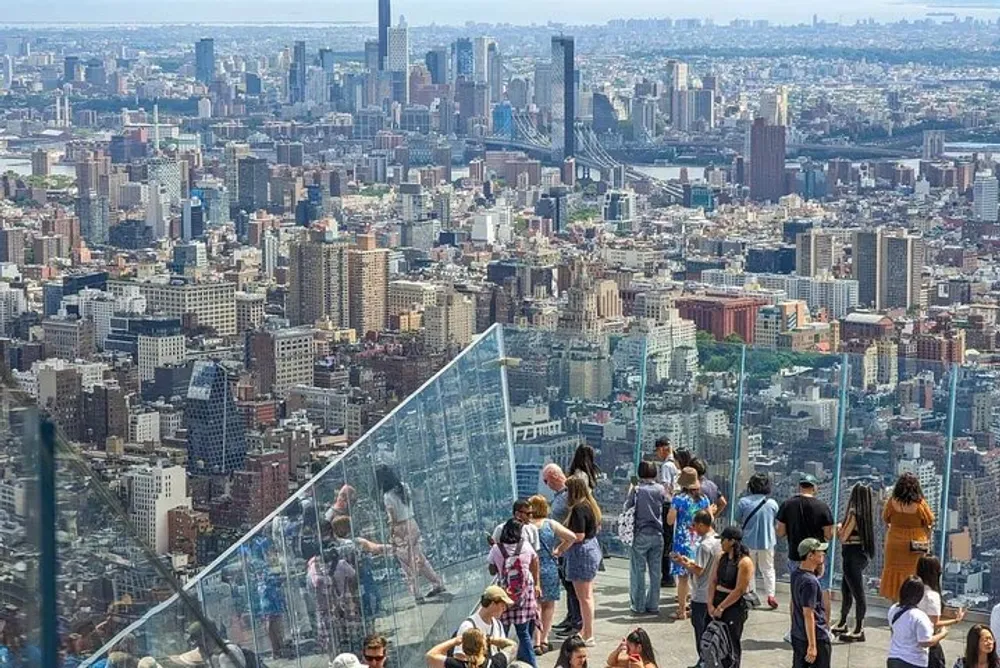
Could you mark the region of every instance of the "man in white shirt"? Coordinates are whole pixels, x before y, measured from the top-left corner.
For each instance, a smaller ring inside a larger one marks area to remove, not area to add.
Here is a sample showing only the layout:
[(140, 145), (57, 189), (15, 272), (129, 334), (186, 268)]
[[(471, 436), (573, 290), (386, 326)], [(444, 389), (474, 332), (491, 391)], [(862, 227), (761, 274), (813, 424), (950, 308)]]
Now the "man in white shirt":
[[(524, 499), (517, 499), (513, 505), (512, 518), (522, 523), (522, 535), (524, 542), (528, 543), (537, 553), (541, 548), (538, 532), (538, 529), (531, 523), (532, 517), (532, 511), (530, 503)], [(491, 536), (492, 541), (489, 545), (498, 544), (503, 527), (506, 523), (506, 521), (496, 526)]]
[[(492, 655), (500, 650), (488, 641), (492, 638), (505, 638), (506, 634), (500, 619), (509, 606), (515, 603), (503, 588), (496, 585), (491, 585), (485, 589), (481, 596), (479, 610), (474, 613), (460, 624), (455, 636), (460, 638), (465, 631), (476, 628), (483, 632), (487, 640), (488, 654)], [(460, 644), (454, 651), (455, 658), (465, 658)]]
[[(663, 508), (663, 518), (666, 519), (674, 492), (677, 478), (679, 471), (673, 457), (673, 452), (669, 437), (660, 437), (655, 444), (655, 456), (659, 464), (659, 472), (658, 481), (664, 488), (666, 492), (666, 501)], [(661, 573), (661, 587), (672, 587), (676, 585), (670, 569), (671, 561), (669, 556), (673, 548), (673, 526), (664, 521), (663, 526), (664, 547), (663, 551)]]

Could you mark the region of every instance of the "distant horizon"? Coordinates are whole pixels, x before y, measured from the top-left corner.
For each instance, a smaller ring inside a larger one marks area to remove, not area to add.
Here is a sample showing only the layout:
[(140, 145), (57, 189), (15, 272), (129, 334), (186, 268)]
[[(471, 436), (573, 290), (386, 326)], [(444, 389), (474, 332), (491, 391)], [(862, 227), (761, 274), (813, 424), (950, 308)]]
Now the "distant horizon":
[[(753, 0), (717, 3), (709, 12), (701, 0), (675, 0), (666, 12), (662, 5), (652, 0), (634, 0), (613, 5), (585, 0), (552, 0), (541, 5), (525, 0), (510, 0), (504, 7), (503, 22), (481, 20), (494, 14), (495, 6), (482, 0), (440, 0), (432, 3), (399, 0), (393, 2), (393, 21), (402, 14), (413, 27), (462, 27), (468, 23), (525, 26), (559, 23), (567, 25), (602, 25), (613, 20), (671, 18), (676, 19), (691, 18), (710, 19), (723, 26), (734, 19), (767, 20), (777, 25), (795, 25), (811, 22), (814, 14), (823, 21), (850, 25), (869, 18), (882, 22), (928, 18), (929, 13), (953, 12), (960, 18), (967, 16), (995, 19), (1000, 17), (1000, 0), (920, 0), (913, 2), (898, 0), (844, 0), (835, 7), (817, 1), (798, 3), (791, 7), (779, 0)], [(0, 27), (42, 26), (163, 25), (376, 25), (376, 3), (314, 0), (214, 0), (208, 3), (197, 0), (178, 0), (169, 4), (147, 0), (40, 0), (6, 7)]]

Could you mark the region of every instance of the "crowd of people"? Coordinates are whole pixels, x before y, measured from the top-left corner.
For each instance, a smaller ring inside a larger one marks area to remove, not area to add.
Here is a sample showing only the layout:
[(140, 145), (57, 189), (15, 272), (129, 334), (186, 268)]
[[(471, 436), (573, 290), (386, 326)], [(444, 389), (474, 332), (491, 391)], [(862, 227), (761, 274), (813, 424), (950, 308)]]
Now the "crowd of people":
[[(941, 642), (965, 612), (944, 608), (941, 595), (942, 568), (931, 539), (935, 519), (914, 474), (901, 474), (884, 504), (881, 520), (887, 526), (885, 545), (876, 546), (875, 492), (863, 483), (854, 486), (840, 518), (817, 496), (818, 481), (810, 475), (800, 476), (797, 493), (779, 503), (765, 474), (754, 474), (735, 504), (729, 526), (721, 519), (729, 503), (699, 458), (660, 439), (649, 459), (639, 462), (618, 515), (619, 536), (630, 552), (629, 605), (637, 620), (660, 616), (664, 601), (676, 605), (670, 617), (690, 623), (698, 662), (695, 666), (741, 666), (744, 626), (753, 608), (779, 609), (775, 551), (785, 537), (791, 593), (786, 641), (791, 645), (794, 668), (829, 668), (838, 643), (866, 642), (868, 568), (878, 549), (884, 550), (879, 593), (893, 603), (887, 619), (892, 632), (887, 668), (948, 668)], [(285, 580), (271, 575), (274, 552), (293, 553), (305, 563), (302, 588), (309, 600), (303, 615), (316, 625), (319, 650), (332, 656), (345, 647), (356, 651), (333, 657), (330, 668), (391, 665), (390, 643), (359, 622), (380, 615), (380, 593), (366, 558), (375, 554), (396, 558), (415, 603), (447, 596), (444, 581), (425, 555), (409, 488), (391, 468), (382, 466), (375, 475), (389, 529), (387, 544), (360, 536), (351, 522), (358, 492), (345, 483), (324, 513), (306, 504), (290, 504), (267, 531), (240, 548), (256, 579), (256, 591), (231, 591), (232, 600), (250, 601), (246, 611), (235, 605), (206, 629), (196, 622), (187, 629), (189, 649), (182, 663), (220, 668), (263, 668), (263, 660), (246, 650), (244, 615), (252, 615), (270, 642), (271, 658), (289, 658), (282, 620), (291, 601)], [(540, 474), (549, 493), (515, 501), (510, 516), (488, 535), (486, 567), (494, 582), (481, 593), (478, 607), (446, 639), (425, 654), (430, 668), (500, 668), (508, 665), (538, 667), (538, 657), (554, 652), (557, 668), (585, 668), (595, 648), (595, 581), (603, 569), (604, 551), (598, 537), (604, 516), (594, 494), (601, 476), (592, 447), (580, 445), (567, 470), (552, 462)], [(963, 656), (951, 657), (954, 668), (1000, 668), (994, 637), (1000, 620), (999, 604), (989, 625), (976, 625), (969, 631)], [(606, 657), (605, 666), (627, 668), (659, 667), (648, 631), (636, 626)], [(97, 668), (158, 668), (152, 656), (139, 660), (134, 638), (126, 637)], [(834, 623), (830, 595), (830, 546), (836, 538), (842, 571), (839, 613)], [(18, 667), (16, 641), (0, 648), (0, 666)], [(553, 621), (558, 601), (564, 600), (565, 618)], [(663, 588), (675, 588), (675, 596), (664, 597)], [(214, 594), (205, 584), (206, 600)]]

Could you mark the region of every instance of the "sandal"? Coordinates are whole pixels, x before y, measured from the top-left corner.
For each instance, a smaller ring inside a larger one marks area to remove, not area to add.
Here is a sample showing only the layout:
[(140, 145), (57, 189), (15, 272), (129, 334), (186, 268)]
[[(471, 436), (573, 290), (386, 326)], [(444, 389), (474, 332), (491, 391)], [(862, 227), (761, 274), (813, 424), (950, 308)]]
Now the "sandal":
[(684, 621), (688, 619), (688, 614), (689, 610), (680, 611), (679, 610), (672, 613), (670, 617), (672, 620), (679, 621)]
[(541, 643), (534, 646), (534, 652), (536, 656), (542, 656), (553, 648), (547, 643)]

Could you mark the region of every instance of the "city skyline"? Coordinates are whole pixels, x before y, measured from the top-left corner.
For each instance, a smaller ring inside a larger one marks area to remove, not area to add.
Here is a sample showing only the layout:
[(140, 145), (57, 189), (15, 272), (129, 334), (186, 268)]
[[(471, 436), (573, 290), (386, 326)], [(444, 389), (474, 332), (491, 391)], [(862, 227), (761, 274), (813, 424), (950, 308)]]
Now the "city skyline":
[[(811, 22), (814, 15), (826, 22), (852, 23), (871, 18), (879, 21), (910, 20), (932, 17), (946, 20), (952, 12), (957, 16), (996, 20), (1000, 4), (993, 0), (982, 2), (964, 0), (899, 2), (895, 0), (847, 0), (833, 9), (827, 4), (816, 1), (796, 4), (793, 8), (777, 0), (720, 3), (709, 11), (697, 0), (680, 0), (671, 4), (668, 11), (652, 0), (639, 0), (611, 6), (604, 3), (557, 0), (541, 6), (522, 0), (505, 5), (504, 23), (519, 25), (561, 23), (572, 26), (607, 22), (615, 19), (695, 18), (712, 19), (717, 23), (726, 23), (734, 19), (761, 19), (784, 25)], [(370, 3), (322, 2), (315, 0), (291, 0), (278, 3), (223, 1), (208, 4), (184, 0), (166, 6), (159, 3), (116, 0), (85, 0), (78, 2), (51, 1), (7, 7), (2, 26), (20, 23), (58, 25), (62, 23), (97, 24), (111, 23), (168, 24), (215, 23), (225, 25), (264, 23), (351, 23), (378, 26), (377, 11)], [(393, 21), (403, 13), (412, 25), (418, 27), (427, 25), (460, 26), (466, 23), (485, 23), (479, 4), (447, 0), (432, 5), (407, 0), (394, 3), (392, 10)], [(52, 21), (52, 16), (60, 16), (60, 21)]]

